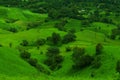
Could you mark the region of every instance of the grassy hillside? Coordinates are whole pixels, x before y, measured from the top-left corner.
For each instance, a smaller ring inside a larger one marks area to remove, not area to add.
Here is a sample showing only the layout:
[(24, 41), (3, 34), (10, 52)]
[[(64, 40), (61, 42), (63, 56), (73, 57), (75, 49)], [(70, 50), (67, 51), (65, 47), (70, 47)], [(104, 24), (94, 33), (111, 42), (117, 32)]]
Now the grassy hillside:
[(13, 76), (17, 76), (20, 75), (18, 76), (22, 75), (20, 76), (25, 75), (32, 75), (37, 73), (36, 69), (35, 69), (32, 67), (27, 63), (19, 57), (19, 52), (16, 50), (5, 47), (1, 47), (0, 50), (0, 64), (1, 62), (0, 71), (1, 76), (2, 74), (5, 75)]
[[(115, 80), (119, 77), (119, 73), (116, 70), (116, 64), (120, 57), (119, 52), (120, 54), (120, 46), (119, 48), (120, 43), (119, 39), (113, 40), (108, 37), (111, 35), (113, 29), (117, 28), (117, 26), (113, 24), (106, 23), (100, 22), (93, 22), (89, 25), (86, 26), (88, 27), (83, 27), (82, 22), (82, 20), (73, 19), (69, 18), (55, 20), (49, 19), (47, 14), (39, 14), (33, 13), (28, 10), (24, 10), (16, 8), (12, 8), (0, 7), (0, 46), (1, 44), (0, 51), (0, 80), (52, 80), (102, 80)], [(47, 58), (46, 55), (47, 50), (50, 46), (46, 39), (51, 36), (54, 32), (59, 33), (62, 39), (68, 32), (71, 29), (77, 31), (75, 32), (76, 40), (67, 44), (63, 44), (57, 45), (56, 43), (57, 46), (60, 50), (60, 54), (64, 59), (62, 63), (62, 67), (59, 69), (55, 71), (50, 70), (49, 65), (48, 67), (45, 63), (44, 65), (44, 60)], [(66, 47), (70, 47), (72, 49), (75, 47), (85, 48), (85, 55), (88, 54), (88, 55), (96, 57), (95, 55), (96, 51), (95, 48), (98, 43), (102, 44), (104, 48), (102, 54), (100, 55), (101, 59), (101, 61), (100, 59), (102, 65), (97, 69), (93, 68), (93, 64), (83, 69), (75, 71), (71, 69), (74, 63), (72, 60), (72, 56), (73, 52), (72, 50), (68, 52), (66, 51)], [(37, 70), (36, 67), (31, 66), (28, 62), (24, 60), (20, 57), (20, 52), (18, 51), (18, 47), (24, 49), (30, 53), (31, 53), (31, 57), (37, 59), (38, 63), (38, 64), (42, 65), (45, 69), (46, 70), (50, 71), (51, 74), (45, 74), (44, 72), (40, 71)], [(66, 24), (61, 26), (65, 28), (65, 30), (60, 30), (54, 27), (58, 23), (60, 23), (65, 20), (67, 20)], [(43, 45), (35, 46), (35, 41), (39, 39), (45, 39), (46, 43)], [(20, 45), (23, 40), (27, 40), (29, 45), (25, 46)], [(15, 32), (8, 29), (13, 28), (14, 28), (18, 30), (19, 31)], [(90, 77), (92, 73), (94, 73), (94, 77)], [(33, 26), (29, 28), (28, 29), (29, 26)], [(116, 23), (118, 22), (114, 20)]]

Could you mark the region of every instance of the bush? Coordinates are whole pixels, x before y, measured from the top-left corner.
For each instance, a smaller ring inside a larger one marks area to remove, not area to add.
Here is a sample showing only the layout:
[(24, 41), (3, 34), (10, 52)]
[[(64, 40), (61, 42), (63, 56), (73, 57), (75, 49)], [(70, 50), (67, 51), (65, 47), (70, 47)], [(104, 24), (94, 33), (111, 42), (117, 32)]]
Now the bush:
[(32, 28), (36, 28), (42, 24), (40, 21), (35, 21), (37, 22), (29, 22), (27, 25), (27, 30), (31, 29)]
[(112, 34), (110, 37), (110, 39), (115, 40), (116, 39), (116, 35)]
[(94, 59), (92, 56), (86, 55), (84, 55), (79, 58), (75, 60), (74, 61), (73, 69), (81, 69), (87, 67), (91, 65)]
[(76, 35), (72, 33), (70, 33), (66, 34), (63, 38), (62, 43), (66, 43), (64, 44), (75, 41), (76, 37)]
[(36, 67), (37, 63), (37, 59), (31, 58), (28, 60), (28, 63), (32, 66)]
[(73, 54), (77, 54), (81, 55), (81, 56), (85, 54), (85, 48), (83, 48), (75, 47), (73, 50)]
[(37, 46), (40, 46), (45, 44), (45, 39), (37, 39), (35, 43)]
[(120, 60), (118, 60), (116, 66), (116, 71), (120, 73)]
[(36, 68), (37, 70), (49, 75), (50, 73), (50, 71), (46, 70), (42, 65), (38, 64), (37, 63)]
[(59, 55), (60, 51), (58, 47), (52, 46), (54, 47), (49, 47), (47, 50), (46, 56), (47, 55), (49, 57)]
[(26, 60), (29, 59), (30, 59), (31, 55), (29, 52), (25, 51), (24, 51), (20, 53), (20, 57)]
[(23, 40), (22, 43), (19, 44), (23, 46), (28, 46), (29, 44), (27, 40)]
[(61, 64), (63, 60), (63, 57), (58, 53), (60, 53), (59, 48), (55, 47), (51, 47), (46, 50), (48, 50), (46, 54), (47, 58), (44, 62), (47, 66), (48, 65), (51, 70), (56, 70), (60, 68), (61, 68)]
[(98, 55), (102, 53), (103, 51), (103, 45), (100, 43), (99, 42), (96, 46), (96, 55)]
[(63, 57), (59, 55), (55, 55), (57, 56), (48, 57), (47, 60), (46, 59), (44, 63), (49, 66), (50, 69), (53, 70), (57, 70), (61, 68), (62, 66), (62, 64), (61, 64), (63, 61)]
[(1, 45), (0, 43), (0, 47), (3, 47), (2, 43)]
[(85, 49), (83, 48), (75, 47), (73, 50), (72, 59), (74, 63), (73, 68), (75, 69), (79, 69), (87, 67), (90, 65), (91, 65), (91, 64), (94, 59), (93, 57), (88, 55), (84, 55), (85, 53)]
[(61, 36), (57, 33), (54, 32), (54, 34), (53, 32), (51, 37), (47, 37), (47, 41), (52, 45), (56, 45), (60, 44), (61, 40)]
[(14, 33), (18, 32), (19, 31), (15, 28), (12, 27), (8, 30)]
[(66, 52), (67, 52), (71, 51), (71, 47), (66, 47)]

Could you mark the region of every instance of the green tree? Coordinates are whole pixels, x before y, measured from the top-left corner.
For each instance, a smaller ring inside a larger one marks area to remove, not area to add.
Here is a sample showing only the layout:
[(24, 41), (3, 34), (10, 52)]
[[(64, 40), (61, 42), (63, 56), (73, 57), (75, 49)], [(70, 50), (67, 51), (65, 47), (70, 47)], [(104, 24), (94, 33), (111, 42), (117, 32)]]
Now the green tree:
[(48, 65), (51, 70), (57, 70), (62, 67), (62, 64), (63, 58), (60, 54), (59, 48), (55, 47), (50, 47), (46, 50), (48, 50), (46, 54), (47, 58), (44, 62), (47, 66)]
[(103, 51), (103, 45), (100, 43), (99, 42), (96, 46), (96, 55), (98, 55), (102, 53)]
[(23, 46), (28, 46), (29, 44), (27, 40), (24, 40), (19, 44)]
[(22, 51), (20, 54), (20, 56), (21, 58), (26, 60), (30, 59), (31, 55), (30, 53), (26, 51)]
[(62, 42), (66, 44), (67, 43), (72, 42), (76, 40), (76, 35), (70, 32), (64, 36)]
[(49, 37), (48, 36), (47, 41), (51, 43), (49, 44), (56, 45), (60, 44), (61, 40), (61, 36), (57, 33), (53, 32), (51, 37)]

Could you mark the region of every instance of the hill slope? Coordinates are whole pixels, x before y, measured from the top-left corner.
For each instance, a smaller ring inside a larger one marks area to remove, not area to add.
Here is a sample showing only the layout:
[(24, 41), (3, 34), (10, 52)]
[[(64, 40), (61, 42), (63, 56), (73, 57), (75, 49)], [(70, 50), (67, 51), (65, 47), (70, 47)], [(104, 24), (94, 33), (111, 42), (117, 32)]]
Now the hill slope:
[(26, 62), (19, 57), (19, 52), (16, 50), (4, 47), (0, 47), (0, 65), (1, 63), (0, 68), (0, 74), (2, 74), (12, 76), (16, 76), (20, 75), (18, 76), (23, 75), (31, 75), (37, 73), (36, 69), (31, 66)]

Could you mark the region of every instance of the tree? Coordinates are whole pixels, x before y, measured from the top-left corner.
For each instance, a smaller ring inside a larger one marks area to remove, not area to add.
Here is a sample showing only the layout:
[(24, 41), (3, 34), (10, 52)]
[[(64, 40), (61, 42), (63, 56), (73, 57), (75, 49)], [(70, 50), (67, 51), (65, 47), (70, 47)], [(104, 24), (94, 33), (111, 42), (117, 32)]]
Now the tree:
[(71, 47), (67, 46), (69, 47), (66, 47), (66, 52), (70, 52), (71, 51)]
[(37, 39), (35, 43), (37, 46), (40, 46), (45, 44), (45, 39)]
[(29, 44), (27, 40), (23, 40), (22, 43), (19, 44), (23, 46), (28, 46)]
[(36, 21), (34, 22), (29, 22), (27, 25), (27, 30), (34, 28), (36, 28), (42, 24), (42, 22), (40, 21)]
[(100, 43), (99, 42), (96, 46), (96, 55), (98, 55), (102, 53), (103, 51), (103, 45)]
[(55, 47), (50, 47), (46, 50), (48, 50), (46, 54), (47, 58), (44, 62), (47, 66), (48, 65), (51, 70), (56, 70), (62, 67), (62, 65), (63, 57), (58, 53), (60, 53), (59, 48)]
[(47, 38), (48, 42), (49, 42), (53, 45), (58, 45), (61, 41), (61, 36), (57, 33), (53, 32), (55, 33), (52, 33), (52, 36)]
[(53, 33), (52, 36), (52, 40), (54, 45), (58, 44), (61, 39), (60, 35), (57, 33)]
[(24, 51), (20, 53), (20, 57), (23, 59), (27, 60), (30, 59), (31, 55), (29, 52), (25, 51)]
[(30, 58), (28, 61), (28, 63), (32, 66), (36, 67), (38, 61), (36, 61), (38, 60), (34, 58)]
[(75, 41), (76, 37), (76, 35), (70, 32), (64, 36), (62, 42), (66, 44), (67, 43)]
[(85, 54), (85, 49), (83, 48), (76, 47), (73, 49), (72, 60), (76, 63), (77, 63), (81, 57)]
[(74, 61), (73, 69), (77, 69), (75, 70), (81, 69), (87, 67), (91, 65), (94, 59), (92, 56), (86, 55), (81, 56), (80, 58), (78, 58), (75, 60)]
[(53, 56), (59, 55), (60, 51), (58, 47), (52, 46), (53, 47), (49, 47), (47, 50), (46, 56), (50, 57)]
[(73, 50), (72, 59), (74, 63), (73, 65), (73, 69), (77, 69), (75, 70), (81, 69), (87, 67), (91, 65), (94, 59), (93, 57), (89, 55), (85, 55), (85, 48), (83, 48), (75, 47)]

